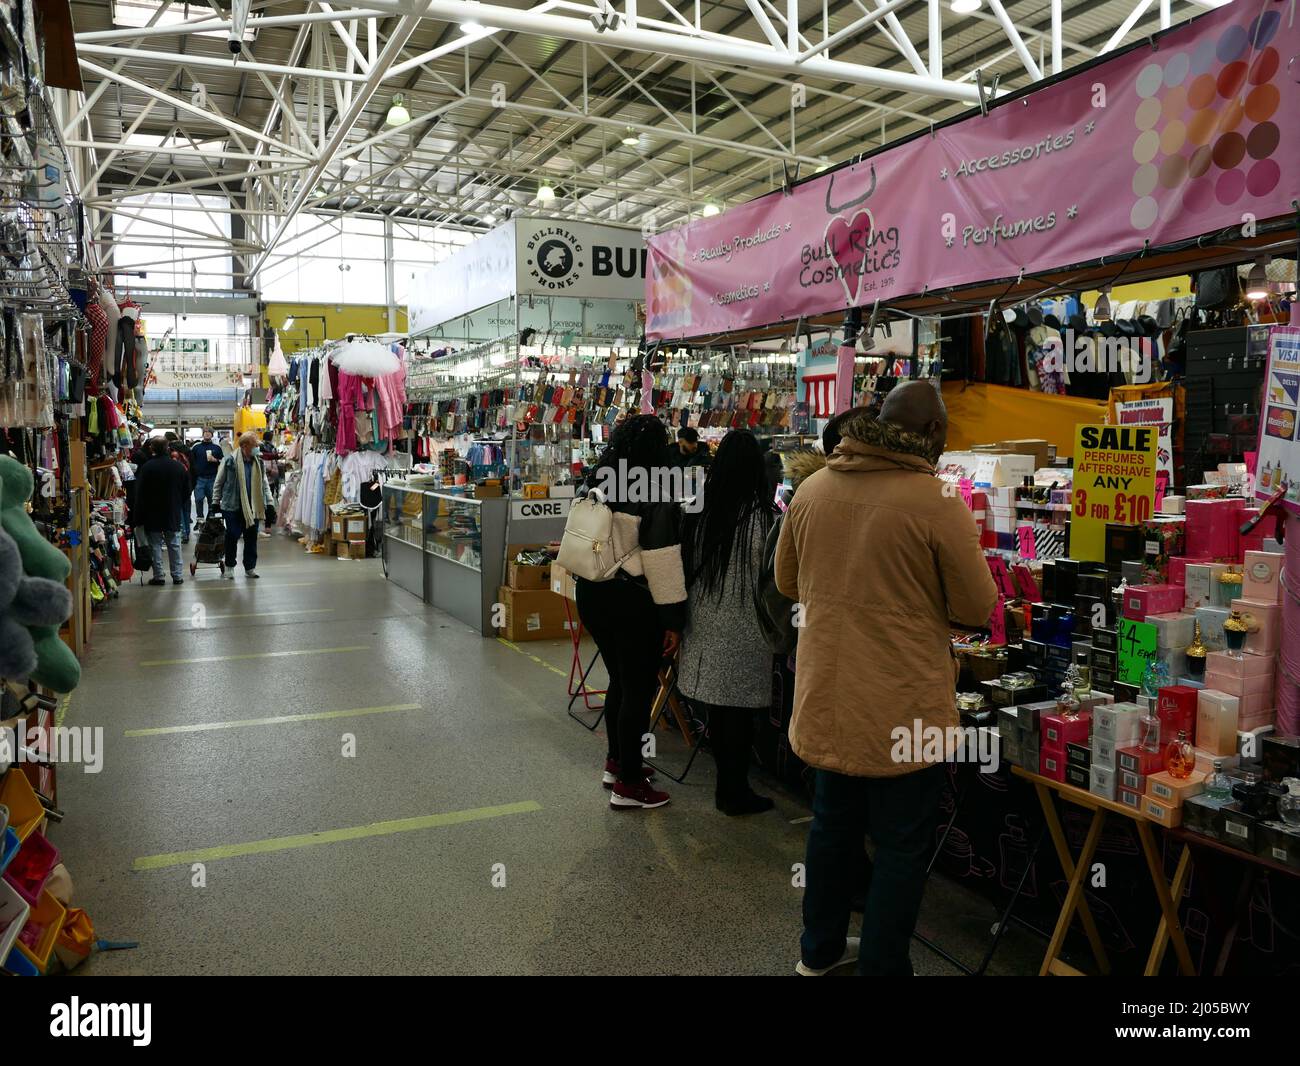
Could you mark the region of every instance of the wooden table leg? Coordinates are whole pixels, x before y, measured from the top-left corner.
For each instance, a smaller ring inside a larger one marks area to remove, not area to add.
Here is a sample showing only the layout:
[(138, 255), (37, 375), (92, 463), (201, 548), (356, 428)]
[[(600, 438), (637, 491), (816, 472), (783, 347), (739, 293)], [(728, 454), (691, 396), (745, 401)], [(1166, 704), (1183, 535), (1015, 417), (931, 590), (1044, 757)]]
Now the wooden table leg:
[[(1162, 912), (1144, 974), (1148, 976), (1158, 976), (1169, 941), (1169, 925)], [(1190, 847), (1185, 844), (1179, 859), (1170, 889), (1170, 894), (1176, 909), (1186, 887), (1186, 883), (1190, 875), (1192, 866), (1192, 855)]]
[[(1168, 936), (1173, 945), (1181, 973), (1186, 976), (1195, 976), (1195, 971), (1179, 920), (1176, 902), (1171, 898), (1169, 886), (1166, 882), (1160, 855), (1156, 847), (1150, 823), (1141, 818), (1135, 822), (1150, 873), (1154, 890), (1163, 913)], [(1145, 975), (1152, 976), (1155, 972), (1152, 968), (1156, 953), (1154, 944)], [(1180, 858), (1180, 868), (1183, 864), (1187, 848), (1184, 844), (1184, 857)]]
[(1040, 971), (1040, 976), (1078, 972), (1058, 960), (1075, 911), (1078, 910), (1096, 961), (1102, 974), (1109, 975), (1109, 963), (1099, 934), (1084, 897), (1084, 885), (1106, 820), (1106, 810), (1095, 807), (1089, 830), (1077, 863), (1072, 859), (1062, 826), (1048, 789), (1044, 785), (1035, 784), (1059, 861), (1069, 880), (1067, 893)]
[(1259, 868), (1250, 862), (1242, 878), (1231, 914), (1231, 921), (1225, 932), (1222, 946), (1216, 960), (1214, 976), (1224, 976), (1242, 917), (1247, 911), (1255, 885), (1260, 875)]

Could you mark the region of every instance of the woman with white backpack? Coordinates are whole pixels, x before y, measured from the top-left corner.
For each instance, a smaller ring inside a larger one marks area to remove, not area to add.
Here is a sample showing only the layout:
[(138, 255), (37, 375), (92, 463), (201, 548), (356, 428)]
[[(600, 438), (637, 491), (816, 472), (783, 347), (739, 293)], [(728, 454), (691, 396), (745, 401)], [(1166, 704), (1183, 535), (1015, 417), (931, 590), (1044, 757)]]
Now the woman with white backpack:
[(679, 536), (679, 507), (662, 489), (671, 483), (660, 475), (669, 434), (654, 415), (637, 415), (620, 422), (588, 480), (585, 498), (573, 504), (558, 562), (575, 574), (578, 615), (599, 648), (609, 676), (605, 707), (608, 748), (602, 784), (611, 791), (610, 806), (616, 810), (650, 809), (668, 804), (669, 795), (650, 786), (651, 769), (643, 765), (641, 754), (662, 661), (676, 653), (685, 623), (686, 595)]

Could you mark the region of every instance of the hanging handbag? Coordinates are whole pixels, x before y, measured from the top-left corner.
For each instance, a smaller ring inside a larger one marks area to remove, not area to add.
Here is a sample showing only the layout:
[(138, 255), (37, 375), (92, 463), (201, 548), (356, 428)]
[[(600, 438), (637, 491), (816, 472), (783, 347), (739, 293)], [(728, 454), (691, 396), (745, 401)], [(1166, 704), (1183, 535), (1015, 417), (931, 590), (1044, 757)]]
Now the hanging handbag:
[(1235, 267), (1231, 266), (1201, 271), (1194, 276), (1195, 290), (1195, 307), (1200, 310), (1226, 310), (1239, 302), (1241, 294), (1239, 278)]

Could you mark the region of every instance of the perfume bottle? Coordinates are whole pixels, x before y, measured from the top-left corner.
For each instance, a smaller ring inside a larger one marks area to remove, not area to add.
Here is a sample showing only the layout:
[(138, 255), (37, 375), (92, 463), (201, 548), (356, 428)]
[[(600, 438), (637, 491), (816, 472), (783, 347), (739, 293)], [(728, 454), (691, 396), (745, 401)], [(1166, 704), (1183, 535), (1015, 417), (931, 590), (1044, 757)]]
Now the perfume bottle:
[(1204, 786), (1204, 794), (1210, 799), (1225, 802), (1230, 802), (1232, 798), (1231, 781), (1222, 769), (1222, 760), (1215, 758), (1212, 772), (1206, 780)]
[(1162, 660), (1154, 658), (1147, 661), (1142, 678), (1142, 693), (1154, 699), (1158, 696), (1159, 689), (1168, 686), (1170, 682), (1169, 666)]
[(1140, 733), (1139, 747), (1145, 752), (1159, 754), (1162, 750), (1160, 742), (1161, 723), (1154, 710), (1154, 703), (1150, 703), (1139, 721)]
[(1164, 764), (1166, 772), (1176, 779), (1184, 779), (1189, 778), (1195, 767), (1195, 753), (1191, 744), (1187, 739), (1185, 731), (1180, 730), (1177, 739), (1169, 743), (1165, 750)]
[(1300, 828), (1300, 779), (1287, 777), (1282, 780), (1288, 790), (1286, 794), (1278, 798), (1277, 804), (1279, 815), (1284, 822), (1290, 826)]
[(1067, 678), (1061, 685), (1061, 694), (1057, 696), (1056, 701), (1057, 710), (1064, 719), (1073, 720), (1078, 718), (1081, 704), (1075, 693), (1075, 689), (1071, 679)]
[(1202, 640), (1200, 623), (1198, 619), (1194, 624), (1194, 633), (1192, 642), (1186, 647), (1185, 652), (1187, 663), (1188, 675), (1194, 680), (1201, 680), (1205, 675), (1207, 649)]
[(1226, 606), (1230, 605), (1231, 601), (1241, 596), (1243, 581), (1243, 572), (1234, 566), (1219, 574), (1220, 596), (1220, 603)]
[(1232, 657), (1238, 659), (1244, 658), (1242, 651), (1250, 628), (1248, 619), (1240, 611), (1232, 610), (1229, 616), (1224, 622), (1224, 636), (1228, 654)]

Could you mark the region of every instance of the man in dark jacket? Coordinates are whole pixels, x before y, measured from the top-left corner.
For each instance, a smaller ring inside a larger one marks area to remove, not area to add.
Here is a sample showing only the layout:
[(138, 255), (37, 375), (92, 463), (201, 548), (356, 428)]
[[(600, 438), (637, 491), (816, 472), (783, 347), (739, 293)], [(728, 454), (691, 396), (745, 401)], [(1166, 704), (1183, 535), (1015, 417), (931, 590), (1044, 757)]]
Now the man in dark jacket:
[(151, 457), (140, 468), (137, 478), (137, 520), (148, 533), (152, 551), (153, 577), (149, 583), (155, 587), (167, 584), (163, 572), (163, 546), (166, 545), (172, 581), (176, 585), (183, 584), (180, 536), (183, 510), (188, 504), (190, 489), (189, 475), (184, 466), (170, 456), (167, 442), (159, 437), (150, 442)]
[(668, 467), (686, 468), (693, 466), (708, 467), (712, 457), (707, 445), (701, 444), (697, 429), (688, 426), (678, 430), (676, 442), (666, 447), (663, 464)]
[(206, 426), (202, 432), (202, 440), (191, 448), (191, 468), (194, 480), (194, 496), (196, 515), (200, 521), (205, 515), (205, 505), (208, 514), (212, 513), (212, 503), (213, 489), (217, 473), (224, 456), (223, 449), (213, 441), (213, 430)]

